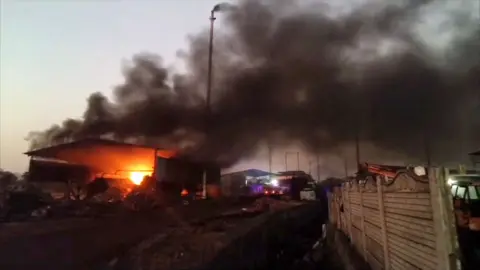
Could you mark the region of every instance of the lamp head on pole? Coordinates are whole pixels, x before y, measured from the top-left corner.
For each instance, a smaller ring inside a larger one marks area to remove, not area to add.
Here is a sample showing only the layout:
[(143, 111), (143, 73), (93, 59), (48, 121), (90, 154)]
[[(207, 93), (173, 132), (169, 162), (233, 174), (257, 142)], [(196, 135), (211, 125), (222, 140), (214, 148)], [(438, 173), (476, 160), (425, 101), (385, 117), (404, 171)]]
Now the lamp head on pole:
[(227, 3), (219, 3), (214, 6), (211, 11), (211, 15), (210, 19), (213, 20), (215, 19), (214, 14), (216, 12), (220, 12), (224, 11), (231, 10), (234, 8), (234, 5)]
[(229, 10), (233, 8), (234, 6), (232, 4), (226, 3), (221, 3), (217, 4), (213, 7), (212, 12), (212, 13), (217, 12), (219, 12)]

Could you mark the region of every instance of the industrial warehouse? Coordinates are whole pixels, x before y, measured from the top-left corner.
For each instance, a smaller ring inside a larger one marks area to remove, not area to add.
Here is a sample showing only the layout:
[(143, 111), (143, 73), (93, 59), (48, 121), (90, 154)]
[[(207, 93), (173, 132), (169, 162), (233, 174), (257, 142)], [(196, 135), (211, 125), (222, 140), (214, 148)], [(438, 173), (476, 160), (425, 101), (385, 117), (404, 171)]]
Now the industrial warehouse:
[[(132, 189), (142, 185), (143, 180), (147, 177), (157, 185), (170, 186), (173, 192), (180, 194), (180, 189), (185, 189), (191, 192), (207, 192), (213, 184), (218, 184), (220, 180), (220, 167), (210, 164), (194, 162), (177, 156), (176, 151), (155, 148), (143, 145), (132, 144), (102, 139), (90, 138), (27, 152), (26, 155), (30, 156), (30, 161), (28, 181), (34, 183), (58, 197), (66, 196), (70, 199), (78, 199), (87, 196), (87, 187), (97, 179), (104, 179), (108, 185), (123, 194), (130, 193)], [(109, 189), (105, 187), (103, 191)]]

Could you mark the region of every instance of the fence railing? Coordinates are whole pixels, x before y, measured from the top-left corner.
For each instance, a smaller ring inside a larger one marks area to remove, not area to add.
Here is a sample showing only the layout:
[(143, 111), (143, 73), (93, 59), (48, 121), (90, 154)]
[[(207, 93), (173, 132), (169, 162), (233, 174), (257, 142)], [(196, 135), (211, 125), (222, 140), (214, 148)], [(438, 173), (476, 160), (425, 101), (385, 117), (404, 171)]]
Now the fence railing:
[(344, 183), (341, 187), (337, 187), (329, 194), (330, 220), (349, 237), (352, 245), (364, 258), (373, 269), (440, 269), (457, 269), (458, 262), (455, 225), (450, 195), (445, 179), (445, 171), (440, 168), (431, 168), (428, 174), (428, 178), (423, 178), (407, 172), (398, 174), (392, 181), (387, 182), (379, 177), (375, 179), (371, 178), (362, 183), (352, 182)]

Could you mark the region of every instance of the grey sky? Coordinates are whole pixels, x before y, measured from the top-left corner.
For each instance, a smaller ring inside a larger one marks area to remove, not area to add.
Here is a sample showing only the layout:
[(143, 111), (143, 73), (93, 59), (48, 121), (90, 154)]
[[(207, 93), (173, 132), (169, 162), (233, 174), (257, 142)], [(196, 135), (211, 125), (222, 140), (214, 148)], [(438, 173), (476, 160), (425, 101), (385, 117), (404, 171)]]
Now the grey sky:
[(175, 65), (177, 49), (186, 48), (186, 36), (208, 26), (209, 11), (218, 2), (214, 0), (116, 0), (63, 1), (59, 0), (1, 0), (1, 23), (0, 148), (0, 167), (20, 172), (26, 169), (27, 160), (22, 154), (27, 148), (27, 143), (24, 139), (30, 130), (42, 130), (69, 117), (78, 117), (83, 113), (88, 95), (93, 92), (100, 91), (110, 94), (112, 86), (121, 82), (121, 62), (142, 51), (154, 52), (162, 55), (167, 63)]
[[(69, 117), (79, 117), (83, 113), (88, 95), (99, 90), (109, 95), (113, 86), (121, 82), (121, 63), (137, 53), (145, 51), (161, 54), (167, 64), (179, 67), (181, 63), (175, 57), (177, 50), (186, 48), (186, 38), (188, 34), (197, 32), (208, 26), (209, 10), (220, 1), (214, 0), (17, 0), (1, 0), (0, 28), (0, 167), (19, 172), (26, 170), (27, 160), (23, 153), (28, 147), (24, 138), (30, 130), (42, 130)], [(435, 56), (443, 56), (451, 40), (462, 33), (472, 21), (480, 21), (480, 1), (468, 0), (451, 1), (437, 0), (435, 4), (424, 9), (414, 23), (418, 36), (428, 42)], [(344, 14), (368, 0), (348, 0), (324, 1), (331, 2), (331, 14)], [(274, 170), (284, 169), (284, 149), (278, 149)], [(464, 13), (464, 21), (451, 22), (451, 11)], [(268, 164), (265, 151), (260, 154), (263, 168)], [(308, 157), (304, 156), (303, 169), (308, 170)], [(250, 167), (257, 163), (246, 162), (243, 167)], [(449, 9), (443, 9), (446, 1), (451, 4)], [(320, 0), (302, 0), (310, 2), (323, 2)], [(369, 0), (376, 3), (382, 0)]]

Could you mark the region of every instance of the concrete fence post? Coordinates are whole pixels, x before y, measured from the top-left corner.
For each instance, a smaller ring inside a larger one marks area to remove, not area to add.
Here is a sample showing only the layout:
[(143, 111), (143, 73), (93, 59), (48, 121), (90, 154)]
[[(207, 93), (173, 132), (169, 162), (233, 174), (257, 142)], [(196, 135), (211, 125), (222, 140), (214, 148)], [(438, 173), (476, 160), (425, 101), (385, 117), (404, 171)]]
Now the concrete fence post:
[(337, 223), (335, 205), (335, 196), (334, 192), (328, 192), (327, 195), (327, 199), (329, 215), (329, 219), (331, 224), (335, 224)]
[(345, 184), (343, 184), (341, 188), (341, 196), (340, 212), (343, 219), (342, 218), (341, 226), (340, 226), (342, 231), (348, 236), (348, 220), (347, 222), (348, 216), (346, 211), (347, 196), (347, 192), (345, 186)]
[(342, 212), (343, 206), (343, 200), (344, 194), (341, 186), (338, 191), (339, 192), (339, 196), (337, 202), (338, 212), (337, 229), (342, 230), (343, 230), (344, 222), (343, 217), (344, 219), (344, 212)]
[(429, 184), (432, 207), (436, 243), (437, 259), (437, 269), (442, 270), (454, 270), (459, 269), (458, 246), (451, 195), (448, 189), (447, 180), (445, 176), (448, 175), (448, 169), (434, 168), (429, 168)]
[(336, 226), (339, 230), (340, 226), (340, 208), (339, 210), (340, 204), (339, 206), (340, 202), (339, 199), (341, 198), (339, 197), (338, 192), (336, 189), (334, 194), (333, 192), (333, 209), (335, 216), (335, 220)]
[(361, 187), (359, 187), (359, 191), (360, 209), (361, 221), (362, 245), (362, 250), (365, 261), (367, 261), (367, 251), (366, 238), (365, 219), (363, 203), (363, 195), (364, 189)]
[[(352, 214), (351, 201), (350, 194), (351, 196), (350, 188), (347, 183), (347, 191), (346, 189), (347, 198), (346, 196), (348, 208), (347, 218), (347, 222), (348, 228), (347, 226), (349, 238), (350, 240), (350, 244), (354, 244), (353, 240), (352, 225)], [(345, 210), (345, 205), (344, 207), (344, 212)]]
[(382, 243), (384, 256), (384, 268), (385, 270), (389, 270), (390, 268), (390, 263), (388, 245), (387, 229), (386, 226), (385, 211), (383, 193), (383, 185), (382, 181), (380, 177), (377, 177), (376, 180), (379, 209), (380, 222), (381, 230)]

